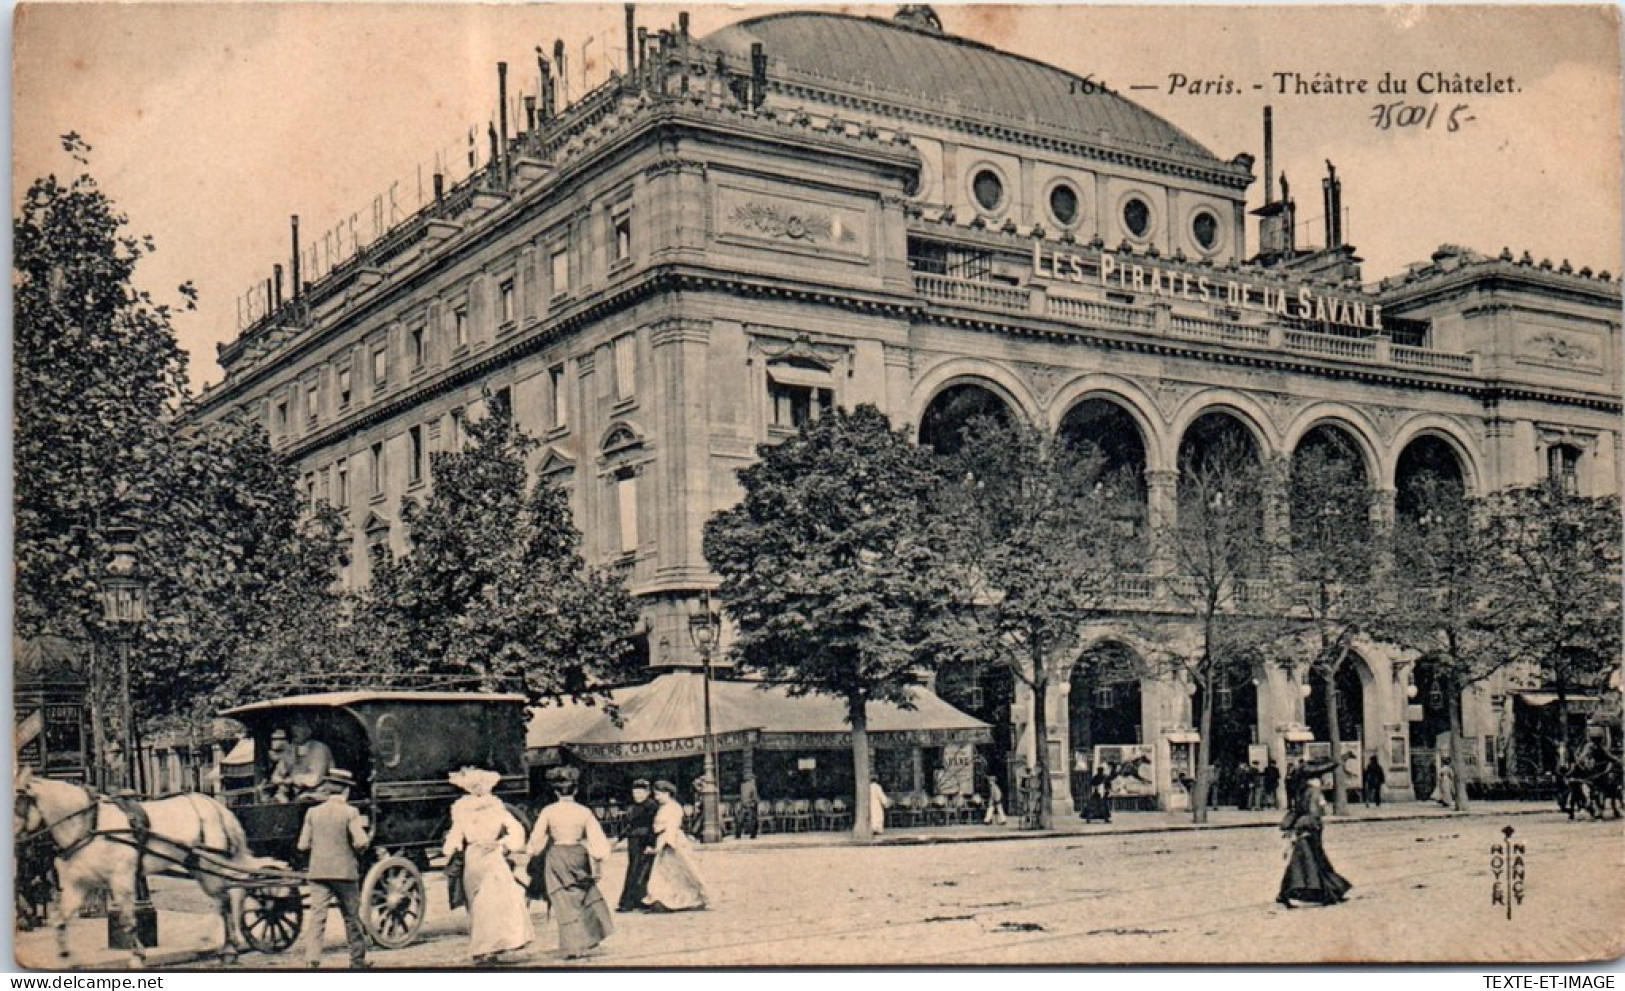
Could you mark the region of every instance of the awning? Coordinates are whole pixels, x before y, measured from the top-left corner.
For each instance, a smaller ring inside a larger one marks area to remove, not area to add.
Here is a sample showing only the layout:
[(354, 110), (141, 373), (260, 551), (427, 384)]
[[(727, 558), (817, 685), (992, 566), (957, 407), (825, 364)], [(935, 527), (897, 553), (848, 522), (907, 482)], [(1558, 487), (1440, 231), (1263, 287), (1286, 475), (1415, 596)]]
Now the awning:
[[(603, 707), (574, 704), (532, 708), (526, 747), (535, 752), (561, 746), (581, 760), (596, 762), (651, 761), (700, 755), (704, 749), (705, 678), (701, 672), (678, 671), (662, 675), (644, 685), (615, 690), (610, 696), (620, 724)], [(812, 750), (850, 747), (844, 702), (824, 696), (791, 697), (786, 686), (747, 681), (717, 680), (711, 686), (712, 727), (719, 749)], [(877, 747), (989, 743), (990, 726), (958, 710), (925, 689), (915, 689), (911, 711), (887, 703), (870, 704), (868, 727)]]
[[(1512, 693), (1517, 700), (1532, 707), (1542, 707), (1556, 703), (1559, 698), (1558, 693), (1542, 691), (1516, 691)], [(1566, 698), (1567, 704), (1576, 711), (1593, 711), (1602, 705), (1605, 700), (1601, 696), (1585, 694), (1569, 694)]]

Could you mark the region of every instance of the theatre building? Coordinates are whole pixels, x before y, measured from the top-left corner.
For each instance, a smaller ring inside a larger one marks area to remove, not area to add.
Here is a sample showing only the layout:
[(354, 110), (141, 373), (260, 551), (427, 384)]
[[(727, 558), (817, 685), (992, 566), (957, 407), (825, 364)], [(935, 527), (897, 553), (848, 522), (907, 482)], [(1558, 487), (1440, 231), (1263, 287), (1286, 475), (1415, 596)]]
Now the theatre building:
[[(768, 444), (833, 407), (873, 403), (929, 445), (952, 445), (959, 418), (993, 410), (1096, 443), (1111, 467), (1130, 469), (1144, 483), (1118, 522), (1145, 541), (1144, 569), (1121, 580), (1123, 622), (1092, 625), (1082, 653), (1053, 670), (1049, 741), (1033, 740), (1031, 702), (1001, 671), (955, 672), (938, 682), (942, 697), (995, 728), (980, 766), (1004, 778), (1046, 745), (1061, 802), (1070, 802), (1071, 770), (1105, 753), (1144, 768), (1144, 803), (1178, 804), (1200, 704), (1192, 684), (1152, 671), (1134, 635), (1149, 614), (1194, 645), (1192, 625), (1168, 593), (1169, 551), (1151, 539), (1177, 508), (1182, 457), (1236, 441), (1271, 461), (1342, 438), (1377, 491), (1368, 525), (1389, 526), (1425, 474), (1481, 492), (1557, 474), (1584, 494), (1618, 491), (1620, 286), (1609, 273), (1448, 246), (1398, 276), (1367, 284), (1337, 221), (1317, 246), (1297, 245), (1294, 191), (1275, 179), (1268, 130), (1261, 156), (1215, 154), (1163, 119), (1070, 73), (944, 32), (930, 8), (906, 7), (890, 20), (823, 12), (762, 15), (698, 38), (679, 25), (639, 36), (637, 68), (561, 108), (547, 93), (477, 173), (366, 244), (351, 230), (351, 257), (295, 287), (219, 352), (226, 379), (202, 398), (200, 417), (257, 416), (303, 475), (307, 498), (343, 508), (356, 546), (346, 581), (366, 584), (372, 549), (407, 550), (401, 507), (428, 494), (428, 454), (459, 445), (461, 421), (499, 394), (541, 444), (534, 470), (568, 489), (589, 560), (619, 569), (639, 601), (654, 669), (697, 667), (687, 619), (716, 580), (700, 552), (703, 522), (739, 497), (735, 473)], [(1340, 675), (1341, 736), (1384, 760), (1393, 792), (1429, 775), (1443, 708), (1427, 672), (1381, 645), (1360, 641)], [(1233, 765), (1263, 747), (1279, 761), (1330, 735), (1324, 684), (1278, 666), (1262, 666), (1215, 697), (1214, 762)], [(1495, 770), (1509, 691), (1493, 685), (1467, 701), (1479, 774)], [(1341, 217), (1341, 176), (1320, 184), (1326, 216)], [(887, 787), (922, 788), (917, 760)], [(1244, 194), (1262, 178), (1264, 206), (1248, 215)], [(1293, 525), (1273, 498), (1267, 527)]]

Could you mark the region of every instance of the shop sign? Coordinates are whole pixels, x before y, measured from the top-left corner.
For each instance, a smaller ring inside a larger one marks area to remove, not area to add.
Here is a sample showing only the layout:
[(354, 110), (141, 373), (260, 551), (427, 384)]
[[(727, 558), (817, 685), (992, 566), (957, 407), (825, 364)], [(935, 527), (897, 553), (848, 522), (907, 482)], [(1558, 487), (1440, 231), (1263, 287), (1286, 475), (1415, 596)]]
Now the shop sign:
[[(625, 761), (655, 761), (700, 755), (705, 752), (705, 738), (701, 736), (657, 741), (632, 741), (600, 744), (596, 743), (575, 743), (566, 745), (581, 760), (606, 762)], [(714, 734), (718, 750), (735, 750), (747, 748), (753, 744), (756, 735), (755, 731), (739, 731), (727, 733)]]

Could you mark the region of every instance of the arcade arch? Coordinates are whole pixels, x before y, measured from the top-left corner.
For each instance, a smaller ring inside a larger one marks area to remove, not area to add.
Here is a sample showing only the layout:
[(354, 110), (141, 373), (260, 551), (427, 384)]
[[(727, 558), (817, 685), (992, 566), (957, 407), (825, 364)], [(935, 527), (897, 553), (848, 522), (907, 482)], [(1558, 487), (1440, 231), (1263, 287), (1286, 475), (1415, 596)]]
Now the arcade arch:
[(1114, 520), (1126, 535), (1143, 544), (1148, 538), (1147, 442), (1138, 422), (1126, 407), (1108, 398), (1089, 397), (1074, 403), (1062, 418), (1058, 430), (1059, 438), (1076, 448), (1089, 447), (1100, 454), (1102, 474), (1121, 496), (1114, 510)]
[(967, 424), (980, 417), (991, 417), (1006, 423), (1013, 422), (1017, 414), (1010, 400), (991, 382), (984, 380), (960, 380), (948, 385), (935, 394), (923, 410), (920, 418), (918, 442), (943, 455), (956, 453), (963, 442), (963, 432)]
[(1342, 541), (1366, 541), (1371, 535), (1370, 475), (1360, 442), (1352, 432), (1341, 424), (1328, 421), (1315, 425), (1303, 434), (1293, 450), (1289, 486), (1289, 520), (1295, 546), (1305, 542), (1319, 552), (1346, 545)]
[[(1067, 712), (1070, 745), (1073, 755), (1084, 755), (1093, 767), (1094, 747), (1103, 745), (1141, 743), (1143, 737), (1142, 678), (1144, 667), (1140, 655), (1121, 641), (1107, 640), (1096, 643), (1082, 653), (1070, 672)], [(1074, 769), (1072, 787), (1073, 798), (1081, 800), (1087, 789)], [(1074, 758), (1069, 765), (1076, 770), (1078, 763)]]
[(1262, 449), (1255, 429), (1232, 410), (1214, 407), (1191, 421), (1181, 438), (1179, 448), (1178, 512), (1185, 519), (1196, 519), (1197, 500), (1229, 500), (1231, 504), (1244, 506), (1251, 518), (1251, 528), (1261, 535), (1264, 531), (1264, 503), (1261, 478), (1234, 474), (1233, 464), (1249, 464), (1257, 470), (1262, 470)]
[(1467, 467), (1457, 446), (1440, 434), (1429, 432), (1414, 437), (1400, 451), (1395, 463), (1396, 514), (1400, 520), (1414, 520), (1420, 512), (1424, 494), (1431, 485), (1438, 485), (1462, 494), (1470, 489)]

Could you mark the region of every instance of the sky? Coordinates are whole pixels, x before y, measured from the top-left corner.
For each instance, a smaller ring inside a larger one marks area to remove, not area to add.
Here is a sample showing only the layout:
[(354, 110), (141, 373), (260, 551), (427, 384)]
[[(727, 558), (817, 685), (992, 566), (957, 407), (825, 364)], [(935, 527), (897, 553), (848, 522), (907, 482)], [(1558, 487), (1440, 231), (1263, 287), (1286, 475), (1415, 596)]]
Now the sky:
[[(75, 130), (92, 146), (89, 170), (157, 249), (138, 273), (143, 286), (166, 300), (188, 279), (201, 291), (199, 309), (175, 318), (195, 384), (220, 380), (214, 347), (237, 335), (237, 298), (289, 258), (289, 214), (299, 214), (305, 235), (360, 212), (393, 186), (407, 214), (436, 166), (466, 168), (467, 134), (474, 127), (483, 158), (486, 123), (497, 115), (497, 61), (508, 61), (513, 95), (536, 91), (535, 48), (565, 39), (572, 96), (607, 77), (605, 58), (620, 59), (621, 5), (136, 3), (25, 3), (14, 19), (13, 208), (34, 177), (75, 169), (56, 138)], [(1617, 273), (1621, 270), (1620, 16), (1613, 7), (987, 7), (938, 5), (945, 30), (1101, 80), (1186, 131), (1225, 160), (1246, 151), (1262, 162), (1261, 108), (1273, 105), (1277, 169), (1290, 175), (1305, 227), (1299, 241), (1319, 242), (1320, 179), (1330, 158), (1343, 180), (1346, 240), (1360, 249), (1367, 281), (1398, 273), (1446, 242), (1493, 254), (1503, 248)], [(783, 7), (642, 4), (637, 18), (652, 30), (674, 25), (679, 9), (690, 10), (694, 35)], [(1436, 96), (1417, 93), (1418, 75), (1426, 72), (1499, 82), (1508, 92)], [(1378, 127), (1375, 107), (1396, 101), (1439, 108), (1431, 125)], [(1334, 92), (1300, 92), (1286, 73), (1327, 82)], [(1407, 82), (1404, 96), (1375, 92), (1384, 75)], [(849, 12), (886, 17), (894, 7), (842, 7)], [(1174, 77), (1213, 84), (1171, 90)], [(1262, 179), (1249, 191), (1249, 207), (1262, 202)], [(1345, 92), (1362, 79), (1367, 92)]]

